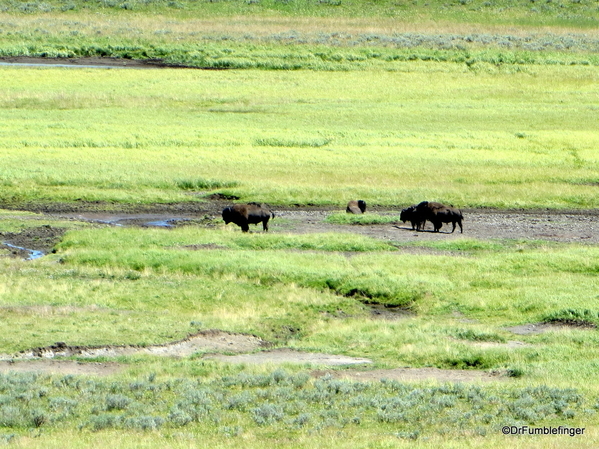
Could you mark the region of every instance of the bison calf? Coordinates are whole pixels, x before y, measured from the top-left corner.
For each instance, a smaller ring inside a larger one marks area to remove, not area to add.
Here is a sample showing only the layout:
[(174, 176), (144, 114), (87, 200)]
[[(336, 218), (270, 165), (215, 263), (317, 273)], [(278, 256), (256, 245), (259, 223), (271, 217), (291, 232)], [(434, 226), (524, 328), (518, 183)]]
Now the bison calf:
[(359, 214), (363, 214), (365, 212), (366, 208), (366, 202), (362, 200), (352, 200), (348, 202), (346, 210), (347, 213)]
[(226, 224), (232, 222), (241, 227), (243, 232), (249, 232), (249, 224), (257, 224), (262, 222), (264, 231), (268, 231), (268, 222), (270, 218), (274, 219), (275, 215), (266, 205), (253, 202), (246, 204), (237, 204), (224, 208), (222, 212), (222, 217)]
[(453, 223), (452, 233), (454, 232), (457, 224), (460, 228), (460, 232), (463, 233), (463, 229), (462, 224), (463, 216), (460, 210), (455, 208), (452, 206), (446, 206), (440, 203), (434, 202), (423, 201), (416, 206), (416, 212), (417, 216), (432, 223), (434, 227), (434, 232), (439, 232), (442, 226), (442, 223)]

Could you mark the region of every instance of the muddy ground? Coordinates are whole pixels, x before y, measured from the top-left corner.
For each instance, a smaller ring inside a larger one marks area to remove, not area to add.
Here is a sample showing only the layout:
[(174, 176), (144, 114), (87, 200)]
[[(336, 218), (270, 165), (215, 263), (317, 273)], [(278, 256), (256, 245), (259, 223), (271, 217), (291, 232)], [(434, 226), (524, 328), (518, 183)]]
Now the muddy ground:
[(44, 66), (53, 66), (79, 68), (119, 68), (142, 69), (179, 68), (194, 68), (189, 66), (170, 64), (161, 59), (151, 59), (141, 60), (121, 58), (97, 57), (65, 58), (53, 58), (20, 56), (14, 56), (12, 57), (0, 57), (0, 64), (5, 65)]
[[(463, 234), (458, 229), (452, 233), (450, 224), (444, 224), (439, 233), (434, 233), (429, 222), (423, 232), (412, 231), (410, 223), (403, 223), (399, 220), (400, 206), (393, 208), (370, 207), (366, 213), (397, 217), (397, 221), (391, 224), (373, 225), (337, 225), (324, 222), (325, 218), (332, 213), (341, 213), (344, 209), (331, 207), (288, 206), (284, 207), (273, 207), (276, 217), (269, 224), (270, 232), (308, 233), (339, 232), (356, 233), (387, 241), (400, 243), (443, 240), (461, 238), (543, 240), (553, 242), (599, 244), (599, 210), (520, 210), (464, 209)], [(81, 202), (66, 204), (57, 203), (48, 205), (28, 204), (17, 206), (0, 204), (0, 208), (26, 210), (41, 213), (50, 217), (83, 221), (120, 226), (155, 226), (170, 227), (192, 225), (215, 227), (224, 225), (220, 217), (222, 209), (233, 202), (220, 198), (202, 203), (159, 204), (140, 206), (122, 206), (111, 204)], [(60, 229), (38, 229), (39, 235), (0, 235), (3, 240), (25, 248), (30, 241), (33, 249), (50, 250), (53, 240), (52, 233), (60, 234)], [(252, 225), (249, 232), (261, 232), (261, 228)], [(405, 249), (405, 251), (418, 251), (418, 249)]]

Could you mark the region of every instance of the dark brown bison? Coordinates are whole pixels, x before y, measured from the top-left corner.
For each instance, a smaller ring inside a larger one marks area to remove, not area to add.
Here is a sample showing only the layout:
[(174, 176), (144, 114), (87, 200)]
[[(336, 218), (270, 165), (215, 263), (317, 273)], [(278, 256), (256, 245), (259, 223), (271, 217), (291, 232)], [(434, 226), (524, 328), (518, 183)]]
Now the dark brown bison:
[(366, 208), (366, 202), (362, 200), (352, 200), (348, 202), (346, 210), (347, 213), (359, 214), (363, 214), (365, 212)]
[(418, 219), (427, 220), (433, 224), (434, 232), (439, 232), (442, 226), (442, 223), (453, 223), (452, 234), (455, 230), (457, 222), (460, 228), (460, 232), (463, 232), (462, 222), (463, 216), (460, 210), (455, 208), (452, 206), (446, 206), (437, 202), (433, 202), (423, 201), (416, 206), (416, 216)]
[(426, 220), (421, 218), (417, 212), (417, 205), (412, 205), (407, 208), (403, 209), (400, 214), (400, 220), (404, 223), (409, 220), (412, 226), (412, 230), (420, 230), (424, 228)]
[(257, 224), (262, 222), (264, 231), (268, 231), (268, 222), (270, 218), (274, 219), (275, 215), (267, 205), (252, 202), (247, 204), (237, 204), (224, 208), (222, 212), (222, 217), (226, 224), (232, 222), (241, 227), (243, 232), (249, 232), (249, 224)]

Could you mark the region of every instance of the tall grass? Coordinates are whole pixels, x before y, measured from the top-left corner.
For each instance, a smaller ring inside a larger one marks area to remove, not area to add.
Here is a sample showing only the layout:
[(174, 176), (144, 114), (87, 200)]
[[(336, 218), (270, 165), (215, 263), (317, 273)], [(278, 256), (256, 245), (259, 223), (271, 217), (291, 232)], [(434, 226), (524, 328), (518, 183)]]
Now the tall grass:
[(133, 203), (198, 200), (189, 192), (220, 192), (240, 197), (242, 201), (264, 201), (274, 204), (346, 204), (348, 198), (362, 198), (370, 204), (405, 206), (424, 199), (445, 201), (459, 206), (581, 208), (596, 207), (595, 183), (599, 176), (593, 117), (596, 70), (583, 67), (553, 67), (514, 73), (500, 71), (476, 72), (450, 64), (412, 63), (399, 72), (371, 71), (366, 77), (359, 73), (254, 72), (138, 71), (69, 71), (53, 69), (0, 69), (2, 116), (0, 128), (5, 136), (0, 146), (2, 197), (3, 202), (97, 200)]
[(198, 2), (191, 0), (170, 1), (124, 0), (72, 1), (50, 0), (42, 2), (34, 1), (25, 3), (3, 0), (0, 4), (0, 11), (18, 15), (36, 15), (49, 16), (62, 14), (70, 18), (82, 13), (102, 12), (112, 17), (124, 17), (140, 14), (160, 14), (168, 17), (208, 19), (222, 17), (238, 19), (238, 16), (283, 20), (291, 18), (320, 18), (343, 20), (364, 18), (381, 20), (389, 19), (407, 22), (414, 17), (417, 22), (427, 24), (434, 19), (441, 22), (456, 23), (533, 26), (577, 26), (590, 28), (597, 23), (597, 13), (593, 2), (588, 0), (569, 3), (548, 3), (540, 5), (524, 1), (511, 2), (506, 0), (491, 1), (477, 0), (449, 3), (439, 1), (400, 3), (390, 0), (381, 0), (376, 2), (327, 0), (323, 1), (297, 1), (263, 0), (259, 2), (248, 2), (241, 0)]

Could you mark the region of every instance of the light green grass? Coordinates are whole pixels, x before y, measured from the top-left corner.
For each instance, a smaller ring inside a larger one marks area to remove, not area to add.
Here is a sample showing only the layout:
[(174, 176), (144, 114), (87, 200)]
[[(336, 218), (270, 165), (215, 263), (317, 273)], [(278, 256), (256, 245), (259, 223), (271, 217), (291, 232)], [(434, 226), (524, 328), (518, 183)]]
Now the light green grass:
[[(238, 196), (245, 201), (264, 201), (274, 204), (346, 204), (349, 198), (362, 198), (369, 204), (406, 206), (425, 199), (446, 202), (461, 207), (520, 207), (587, 208), (597, 207), (596, 183), (599, 178), (595, 121), (597, 71), (581, 67), (551, 67), (519, 73), (477, 73), (452, 64), (412, 63), (399, 72), (340, 73), (236, 71), (210, 72), (180, 70), (152, 71), (107, 71), (0, 68), (0, 77), (3, 87), (0, 129), (5, 137), (0, 145), (2, 197), (3, 202), (97, 200), (129, 203), (198, 201), (194, 192), (219, 192)], [(87, 82), (93, 72), (94, 84)]]
[[(595, 385), (597, 333), (594, 329), (562, 329), (536, 335), (514, 336), (505, 327), (555, 319), (575, 319), (598, 324), (599, 311), (595, 307), (598, 248), (540, 242), (459, 240), (428, 245), (454, 255), (414, 255), (375, 240), (355, 235), (242, 234), (225, 229), (131, 229), (115, 227), (69, 230), (55, 254), (31, 262), (0, 258), (0, 347), (9, 352), (65, 341), (71, 345), (150, 345), (176, 341), (197, 330), (214, 328), (257, 335), (278, 345), (309, 351), (372, 358), (374, 368), (429, 367), (507, 372), (513, 375), (498, 385), (457, 385), (386, 383), (359, 384), (331, 379), (310, 380), (303, 366), (289, 365), (284, 368), (226, 365), (201, 359), (201, 354), (180, 361), (148, 356), (120, 357), (126, 371), (105, 381), (93, 378), (16, 374), (0, 380), (10, 386), (2, 398), (27, 397), (29, 401), (0, 406), (5, 424), (18, 444), (28, 444), (27, 431), (38, 424), (48, 448), (57, 434), (86, 447), (119, 429), (125, 446), (129, 444), (127, 434), (139, 432), (148, 447), (169, 441), (176, 447), (184, 442), (250, 439), (255, 446), (266, 441), (282, 447), (293, 437), (295, 447), (311, 447), (339, 430), (351, 440), (370, 435), (376, 443), (416, 441), (424, 448), (441, 435), (448, 446), (466, 436), (472, 447), (498, 441), (501, 424), (593, 426), (599, 394)], [(401, 302), (407, 288), (413, 290), (408, 304), (414, 315), (397, 320), (373, 319), (362, 295), (384, 292), (389, 303)], [(506, 343), (516, 339), (526, 344), (512, 349)]]
[[(393, 247), (367, 252), (368, 239), (342, 237), (343, 242), (321, 243), (328, 236), (240, 235), (226, 231), (189, 229), (165, 230), (110, 229), (70, 231), (53, 257), (63, 262), (58, 269), (41, 261), (21, 265), (38, 268), (31, 273), (45, 282), (30, 282), (28, 269), (5, 278), (4, 299), (8, 322), (25, 324), (39, 314), (57, 314), (44, 332), (26, 341), (5, 334), (4, 347), (16, 348), (40, 345), (54, 326), (69, 330), (59, 336), (79, 344), (106, 344), (122, 338), (130, 344), (148, 344), (181, 337), (199, 327), (251, 333), (298, 348), (368, 356), (387, 366), (403, 363), (414, 366), (479, 367), (486, 369), (528, 364), (507, 348), (480, 350), (465, 344), (457, 351), (448, 338), (504, 341), (510, 338), (504, 327), (566, 318), (598, 324), (597, 311), (589, 302), (593, 297), (597, 255), (594, 247), (534, 244), (529, 247), (508, 242), (483, 245), (471, 240), (457, 241), (443, 247), (463, 256), (402, 254)], [(395, 322), (371, 322), (365, 301), (408, 305), (418, 318)], [(450, 318), (456, 311), (481, 325), (460, 325)], [(77, 329), (66, 325), (72, 316), (80, 316)], [(531, 336), (525, 338), (534, 342), (547, 337)], [(340, 312), (349, 317), (343, 321), (335, 318)], [(539, 350), (523, 348), (518, 354)], [(104, 314), (107, 321), (92, 318)], [(294, 334), (281, 331), (295, 327)], [(440, 337), (447, 345), (437, 345)]]

